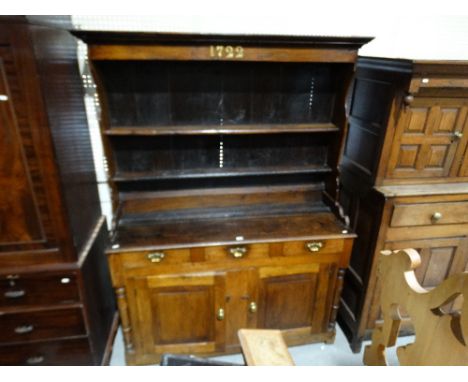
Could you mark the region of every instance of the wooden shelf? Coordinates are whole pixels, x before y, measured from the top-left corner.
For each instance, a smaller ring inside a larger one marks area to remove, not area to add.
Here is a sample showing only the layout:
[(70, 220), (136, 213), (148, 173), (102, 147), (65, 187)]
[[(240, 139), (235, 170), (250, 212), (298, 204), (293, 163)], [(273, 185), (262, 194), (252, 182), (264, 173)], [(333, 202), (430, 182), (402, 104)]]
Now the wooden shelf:
[(335, 132), (340, 131), (338, 127), (331, 123), (313, 123), (309, 124), (255, 124), (233, 125), (220, 126), (216, 125), (195, 125), (173, 126), (123, 126), (115, 127), (105, 130), (104, 134), (108, 136), (144, 136), (167, 135), (196, 135), (239, 134), (257, 134), (294, 133)]
[(299, 166), (295, 167), (291, 166), (285, 167), (284, 166), (248, 168), (219, 168), (176, 170), (141, 172), (131, 172), (119, 173), (111, 179), (115, 182), (123, 182), (149, 180), (172, 179), (208, 178), (247, 176), (276, 175), (289, 174), (302, 174), (329, 173), (333, 170), (327, 166), (310, 165), (308, 166)]

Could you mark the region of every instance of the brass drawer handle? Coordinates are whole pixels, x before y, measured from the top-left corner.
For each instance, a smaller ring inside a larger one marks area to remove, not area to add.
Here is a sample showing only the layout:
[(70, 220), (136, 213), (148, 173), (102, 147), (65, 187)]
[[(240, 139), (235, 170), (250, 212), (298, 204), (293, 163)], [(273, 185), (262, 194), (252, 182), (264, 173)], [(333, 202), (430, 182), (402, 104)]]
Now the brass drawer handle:
[(250, 313), (254, 313), (257, 312), (257, 306), (256, 302), (252, 301), (251, 303), (250, 301), (249, 307), (249, 311)]
[(323, 247), (323, 243), (321, 242), (308, 242), (310, 243), (306, 243), (306, 246), (310, 252), (319, 252)]
[(153, 263), (158, 263), (162, 261), (165, 257), (165, 254), (162, 252), (156, 252), (152, 253), (149, 253), (147, 256), (148, 259)]
[(217, 312), (216, 318), (220, 321), (224, 320), (225, 316), (225, 312), (223, 308), (219, 308)]
[(24, 290), (11, 290), (13, 291), (8, 291), (4, 293), (5, 298), (14, 299), (23, 297), (26, 293)]
[(431, 219), (434, 223), (439, 221), (441, 220), (443, 216), (442, 213), (438, 212), (434, 212), (434, 213), (431, 218)]
[(33, 331), (34, 327), (33, 325), (21, 325), (23, 326), (19, 326), (14, 329), (14, 332), (18, 334), (24, 334), (29, 333)]
[(237, 259), (244, 257), (247, 252), (247, 248), (245, 247), (232, 247), (234, 248), (229, 248), (229, 251), (232, 256)]
[(29, 357), (26, 361), (27, 364), (30, 365), (36, 365), (42, 363), (44, 361), (44, 357), (42, 356), (32, 356), (34, 357)]

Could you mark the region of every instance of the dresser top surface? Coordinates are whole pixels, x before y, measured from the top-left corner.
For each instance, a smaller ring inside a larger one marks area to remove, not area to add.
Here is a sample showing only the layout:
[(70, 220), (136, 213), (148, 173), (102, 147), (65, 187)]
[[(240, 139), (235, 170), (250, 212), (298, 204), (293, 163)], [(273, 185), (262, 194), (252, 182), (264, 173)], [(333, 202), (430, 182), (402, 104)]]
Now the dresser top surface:
[(376, 187), (376, 190), (381, 193), (388, 197), (405, 196), (433, 195), (454, 194), (468, 194), (468, 183), (442, 183), (440, 184), (428, 184), (408, 185), (404, 185), (386, 186)]
[(112, 247), (117, 253), (122, 248), (128, 249), (134, 247), (140, 250), (146, 248), (169, 248), (240, 244), (260, 242), (275, 242), (293, 240), (306, 240), (318, 238), (324, 239), (343, 238), (351, 238), (356, 236), (347, 230), (344, 224), (340, 221), (330, 212), (317, 212), (294, 215), (283, 215), (229, 218), (201, 219), (153, 223), (144, 222), (134, 224), (120, 225), (117, 229)]

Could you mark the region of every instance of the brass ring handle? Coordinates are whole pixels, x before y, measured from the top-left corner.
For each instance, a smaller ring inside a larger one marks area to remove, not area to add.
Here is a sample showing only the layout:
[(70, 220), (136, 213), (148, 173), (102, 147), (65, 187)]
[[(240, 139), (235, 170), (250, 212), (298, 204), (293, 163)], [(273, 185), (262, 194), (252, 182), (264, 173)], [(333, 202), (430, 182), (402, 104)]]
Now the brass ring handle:
[(257, 312), (257, 305), (256, 303), (252, 301), (251, 303), (250, 301), (249, 307), (249, 311), (250, 313), (254, 313)]
[(13, 290), (9, 291), (6, 291), (4, 294), (5, 297), (8, 298), (12, 299), (19, 298), (23, 297), (26, 293), (24, 290)]
[(158, 263), (162, 261), (165, 257), (165, 254), (162, 252), (156, 252), (152, 253), (149, 253), (147, 256), (148, 259), (153, 263)]
[(225, 316), (225, 312), (223, 308), (219, 308), (217, 312), (216, 318), (220, 321), (224, 320)]
[(443, 216), (442, 213), (438, 212), (434, 212), (434, 213), (431, 218), (433, 222), (437, 222), (440, 221)]
[(34, 327), (33, 325), (21, 325), (23, 326), (19, 326), (14, 329), (14, 332), (18, 334), (24, 334), (29, 333), (33, 331)]
[(315, 253), (315, 252), (319, 252), (323, 247), (323, 243), (321, 242), (308, 242), (310, 243), (306, 243), (306, 246), (309, 251)]
[(34, 357), (29, 357), (26, 361), (26, 363), (30, 365), (34, 365), (42, 363), (44, 361), (44, 357), (42, 356), (32, 356)]
[(232, 247), (234, 248), (229, 248), (229, 252), (234, 258), (238, 259), (244, 257), (247, 252), (247, 248), (245, 247)]

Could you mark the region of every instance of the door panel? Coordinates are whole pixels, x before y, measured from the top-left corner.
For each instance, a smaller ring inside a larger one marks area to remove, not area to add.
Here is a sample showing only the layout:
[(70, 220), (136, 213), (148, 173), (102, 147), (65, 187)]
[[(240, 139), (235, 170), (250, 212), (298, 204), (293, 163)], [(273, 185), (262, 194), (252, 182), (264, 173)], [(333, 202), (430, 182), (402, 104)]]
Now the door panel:
[(326, 331), (331, 309), (331, 295), (336, 265), (319, 263), (285, 267), (268, 267), (259, 269), (259, 305), (258, 328), (280, 329), (285, 330), (290, 329), (309, 328), (310, 333), (320, 333)]
[(225, 333), (225, 319), (217, 319), (219, 309), (225, 309), (224, 299), (225, 293), (225, 275), (211, 272), (200, 274), (173, 274), (157, 275), (134, 279), (129, 281), (129, 299), (135, 298), (129, 305), (135, 312), (130, 312), (133, 326), (137, 325), (140, 327), (134, 331), (140, 334), (140, 338), (136, 338), (135, 345), (137, 352), (152, 353), (176, 352), (180, 353), (203, 352), (212, 352), (223, 349)]
[(413, 178), (457, 176), (461, 158), (467, 141), (466, 134), (463, 130), (467, 119), (468, 104), (461, 103), (459, 99), (421, 98), (416, 98), (413, 104), (402, 112), (397, 127), (389, 162), (388, 173), (389, 178)]
[(36, 242), (43, 239), (43, 231), (39, 217), (27, 163), (24, 154), (12, 103), (13, 101), (10, 95), (2, 61), (0, 58), (0, 94), (2, 98), (0, 102), (0, 151), (1, 155), (0, 162), (0, 246), (12, 244), (26, 244)]

